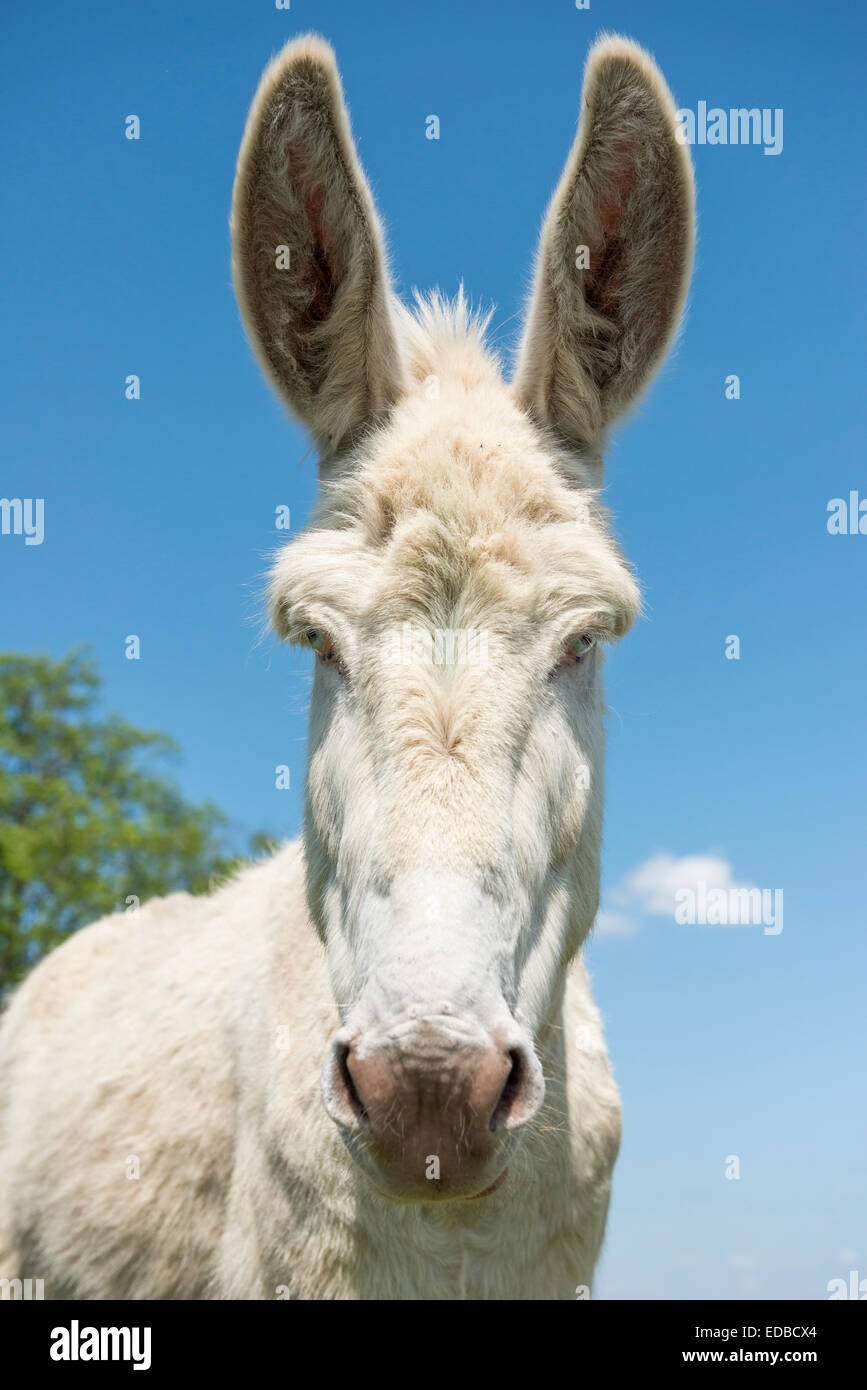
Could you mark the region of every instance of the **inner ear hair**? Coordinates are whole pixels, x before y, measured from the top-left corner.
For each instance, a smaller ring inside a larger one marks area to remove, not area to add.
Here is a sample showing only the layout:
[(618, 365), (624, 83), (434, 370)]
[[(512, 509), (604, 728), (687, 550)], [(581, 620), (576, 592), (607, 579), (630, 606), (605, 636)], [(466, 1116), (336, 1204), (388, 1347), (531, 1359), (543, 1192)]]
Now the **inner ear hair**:
[(579, 130), (543, 223), (533, 289), (515, 380), (517, 398), (536, 417), (578, 447), (594, 447), (607, 426), (632, 404), (656, 371), (678, 327), (690, 277), (694, 239), (694, 190), (689, 150), (678, 140), (675, 103), (654, 61), (632, 41), (608, 36), (595, 45), (588, 57)]
[(404, 386), (404, 371), (392, 314), (382, 234), (369, 189), (356, 155), (333, 52), (327, 43), (313, 35), (289, 43), (266, 69), (250, 112), (238, 161), (232, 208), (233, 270), (237, 297), (249, 338), (266, 375), (282, 398), (312, 431), (322, 454), (332, 455), (389, 409)]

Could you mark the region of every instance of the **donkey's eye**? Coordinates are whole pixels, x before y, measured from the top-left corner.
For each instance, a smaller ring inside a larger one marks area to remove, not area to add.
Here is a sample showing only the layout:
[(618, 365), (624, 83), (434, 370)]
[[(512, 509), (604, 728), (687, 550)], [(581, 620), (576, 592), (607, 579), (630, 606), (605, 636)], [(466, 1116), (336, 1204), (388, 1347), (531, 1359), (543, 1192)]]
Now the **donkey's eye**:
[(341, 674), (345, 674), (345, 666), (328, 634), (321, 629), (309, 628), (302, 633), (304, 643), (312, 649), (323, 664), (335, 665)]
[(568, 648), (569, 653), (579, 661), (596, 645), (597, 638), (590, 634), (581, 634), (571, 641)]
[(597, 643), (597, 637), (591, 634), (580, 634), (569, 641), (563, 650), (560, 658), (551, 673), (551, 677), (564, 668), (580, 665), (585, 657)]

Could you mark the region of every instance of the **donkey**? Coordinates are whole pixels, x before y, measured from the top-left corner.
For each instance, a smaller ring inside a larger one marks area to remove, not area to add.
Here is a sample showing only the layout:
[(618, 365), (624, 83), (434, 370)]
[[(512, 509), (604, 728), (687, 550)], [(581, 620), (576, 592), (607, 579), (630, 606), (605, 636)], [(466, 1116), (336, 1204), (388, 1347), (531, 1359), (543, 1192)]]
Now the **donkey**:
[[(315, 35), (291, 42), (264, 72), (241, 146), (231, 218), (235, 288), (249, 339), (272, 385), (316, 439), (322, 486), (309, 526), (275, 560), (268, 597), (275, 632), (315, 652), (303, 838), (202, 898), (179, 893), (82, 930), (42, 962), (11, 1000), (0, 1035), (0, 1276), (43, 1277), (47, 1298), (397, 1300), (586, 1298), (604, 1233), (621, 1110), (580, 950), (598, 909), (602, 809), (603, 645), (627, 632), (639, 609), (638, 587), (613, 538), (599, 494), (605, 433), (647, 384), (677, 329), (690, 275), (694, 225), (692, 171), (669, 91), (652, 60), (629, 40), (607, 36), (589, 52), (579, 130), (545, 220), (516, 371), (505, 383), (478, 315), (437, 295), (403, 308), (391, 293), (379, 223), (354, 148), (332, 49)], [(464, 636), (456, 654), (442, 633)]]

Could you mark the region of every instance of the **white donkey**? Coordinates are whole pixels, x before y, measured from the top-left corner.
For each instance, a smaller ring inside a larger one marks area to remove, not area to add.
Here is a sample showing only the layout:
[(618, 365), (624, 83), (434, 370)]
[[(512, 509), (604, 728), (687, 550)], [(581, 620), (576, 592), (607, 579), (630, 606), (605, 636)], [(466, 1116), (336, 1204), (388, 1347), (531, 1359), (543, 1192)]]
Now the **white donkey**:
[(602, 809), (602, 645), (627, 631), (640, 599), (596, 497), (606, 430), (647, 384), (676, 330), (689, 281), (694, 223), (691, 168), (668, 89), (650, 57), (629, 41), (606, 37), (589, 54), (579, 131), (545, 221), (517, 373), (507, 385), (464, 302), (420, 301), (412, 315), (392, 298), (372, 198), (355, 154), (332, 51), (309, 36), (290, 44), (265, 71), (242, 142), (232, 216), (236, 288), (247, 330), (272, 384), (313, 433), (321, 455), (322, 493), (308, 528), (279, 555), (269, 592), (276, 631), (315, 650), (304, 838), (204, 898), (174, 895), (80, 931), (36, 968), (9, 1005), (0, 1036), (0, 1277), (43, 1278), (49, 1298), (566, 1299), (587, 1295), (602, 1240), (620, 1131), (620, 1105), (579, 951), (597, 913)]

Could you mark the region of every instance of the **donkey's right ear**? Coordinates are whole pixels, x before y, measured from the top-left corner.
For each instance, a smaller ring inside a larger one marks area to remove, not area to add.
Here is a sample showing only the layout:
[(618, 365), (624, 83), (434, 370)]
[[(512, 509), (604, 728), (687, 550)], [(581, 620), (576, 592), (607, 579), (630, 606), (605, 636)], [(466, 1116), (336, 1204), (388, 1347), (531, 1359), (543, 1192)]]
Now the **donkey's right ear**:
[(392, 316), (381, 232), (368, 186), (356, 156), (332, 48), (314, 35), (291, 41), (265, 70), (249, 115), (237, 165), (231, 221), (235, 290), (250, 342), (273, 387), (311, 430), (323, 455), (332, 454), (360, 428), (384, 414), (404, 388), (404, 369)]

